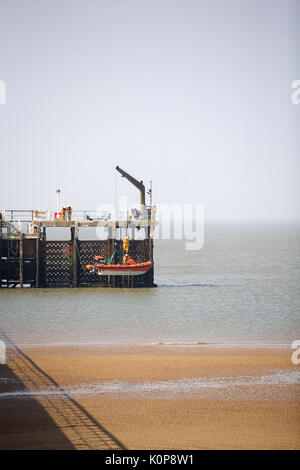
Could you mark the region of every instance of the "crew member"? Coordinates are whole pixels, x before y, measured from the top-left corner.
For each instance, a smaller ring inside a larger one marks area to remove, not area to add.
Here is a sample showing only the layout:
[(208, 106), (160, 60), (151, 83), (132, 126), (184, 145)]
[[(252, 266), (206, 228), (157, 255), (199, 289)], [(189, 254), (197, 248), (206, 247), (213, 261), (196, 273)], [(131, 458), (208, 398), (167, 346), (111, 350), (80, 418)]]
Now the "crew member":
[(62, 217), (62, 221), (63, 219), (65, 222), (66, 218), (66, 208), (64, 205), (61, 210)]
[(66, 207), (66, 211), (68, 218), (69, 221), (71, 221), (72, 209), (72, 208), (70, 205)]

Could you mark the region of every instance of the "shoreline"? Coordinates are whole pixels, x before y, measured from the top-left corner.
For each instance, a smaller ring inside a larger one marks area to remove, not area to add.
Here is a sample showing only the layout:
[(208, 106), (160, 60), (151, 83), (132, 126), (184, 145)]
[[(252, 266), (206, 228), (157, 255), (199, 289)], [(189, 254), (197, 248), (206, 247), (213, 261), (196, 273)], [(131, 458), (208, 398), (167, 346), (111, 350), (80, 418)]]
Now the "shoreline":
[[(195, 347), (199, 347), (233, 349), (238, 349), (242, 350), (251, 349), (267, 350), (271, 348), (278, 348), (293, 352), (292, 346), (293, 340), (271, 340), (267, 341), (255, 340), (248, 340), (242, 342), (231, 340), (170, 340), (142, 341), (138, 342), (132, 341), (77, 341), (67, 342), (63, 341), (57, 342), (45, 342), (37, 343), (23, 342), (13, 339), (9, 338), (13, 343), (17, 343), (19, 347), (27, 350), (39, 348), (64, 348), (72, 347), (89, 348), (97, 347), (104, 348), (108, 347), (113, 348), (129, 348), (174, 347), (182, 348)], [(9, 341), (6, 346), (9, 347)]]

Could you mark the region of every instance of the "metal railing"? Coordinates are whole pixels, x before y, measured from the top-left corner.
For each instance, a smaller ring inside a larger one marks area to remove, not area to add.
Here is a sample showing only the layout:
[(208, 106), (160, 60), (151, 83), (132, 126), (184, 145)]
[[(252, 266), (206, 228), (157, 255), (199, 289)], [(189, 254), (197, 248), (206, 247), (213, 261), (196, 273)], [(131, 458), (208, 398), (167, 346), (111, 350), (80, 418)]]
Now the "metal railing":
[[(145, 211), (141, 212), (137, 210), (127, 211), (115, 211), (111, 212), (107, 211), (87, 210), (78, 210), (72, 211), (70, 215), (66, 212), (65, 220), (72, 220), (77, 221), (110, 220), (122, 220), (126, 221), (133, 220), (146, 220), (151, 217), (151, 208), (147, 207)], [(21, 222), (19, 223), (31, 222), (35, 220), (55, 220), (56, 211), (37, 209), (39, 210), (8, 210), (6, 209), (1, 211), (0, 216), (0, 222), (1, 220), (8, 222)]]
[(33, 220), (34, 214), (34, 210), (4, 210), (1, 212), (2, 220), (9, 222), (30, 222)]

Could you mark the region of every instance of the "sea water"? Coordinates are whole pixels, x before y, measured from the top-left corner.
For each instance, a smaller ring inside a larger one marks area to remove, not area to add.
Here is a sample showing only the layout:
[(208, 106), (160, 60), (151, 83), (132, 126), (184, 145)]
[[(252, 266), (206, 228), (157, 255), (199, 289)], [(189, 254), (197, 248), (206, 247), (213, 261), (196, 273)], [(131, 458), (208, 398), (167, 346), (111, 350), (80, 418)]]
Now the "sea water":
[(154, 240), (155, 279), (158, 288), (148, 289), (79, 288), (45, 289), (0, 289), (0, 332), (4, 333), (19, 345), (82, 344), (139, 344), (165, 342), (207, 342), (211, 344), (252, 345), (289, 345), (300, 337), (300, 226), (295, 224), (247, 224), (208, 224), (205, 228), (205, 240), (203, 248), (198, 251), (186, 251), (184, 240)]

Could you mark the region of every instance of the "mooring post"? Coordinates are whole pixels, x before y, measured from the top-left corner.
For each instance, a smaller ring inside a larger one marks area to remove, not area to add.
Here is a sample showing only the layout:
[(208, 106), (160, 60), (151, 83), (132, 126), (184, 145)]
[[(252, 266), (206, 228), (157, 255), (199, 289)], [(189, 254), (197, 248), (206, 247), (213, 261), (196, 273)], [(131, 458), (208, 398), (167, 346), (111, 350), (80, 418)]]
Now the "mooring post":
[(19, 245), (19, 257), (20, 255), (19, 262), (19, 273), (20, 283), (20, 287), (23, 288), (24, 270), (24, 259), (23, 240), (23, 234), (24, 233), (20, 232)]

